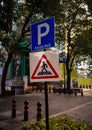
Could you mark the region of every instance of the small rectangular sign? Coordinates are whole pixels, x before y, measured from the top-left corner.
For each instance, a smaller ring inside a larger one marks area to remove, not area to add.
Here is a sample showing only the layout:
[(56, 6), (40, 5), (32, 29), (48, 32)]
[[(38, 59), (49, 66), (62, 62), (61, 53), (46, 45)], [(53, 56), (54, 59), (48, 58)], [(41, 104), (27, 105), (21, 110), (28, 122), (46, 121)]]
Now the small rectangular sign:
[(51, 18), (44, 20), (38, 22), (31, 25), (31, 30), (32, 34), (31, 32), (32, 36), (31, 39), (32, 45), (32, 49), (31, 47), (32, 51), (42, 50), (52, 47), (54, 47), (55, 40), (54, 39), (54, 21), (55, 21), (54, 17), (51, 17)]
[(60, 79), (60, 75), (59, 60), (59, 56), (57, 51), (44, 51), (40, 52), (30, 53), (30, 82), (35, 82), (50, 81), (59, 81)]

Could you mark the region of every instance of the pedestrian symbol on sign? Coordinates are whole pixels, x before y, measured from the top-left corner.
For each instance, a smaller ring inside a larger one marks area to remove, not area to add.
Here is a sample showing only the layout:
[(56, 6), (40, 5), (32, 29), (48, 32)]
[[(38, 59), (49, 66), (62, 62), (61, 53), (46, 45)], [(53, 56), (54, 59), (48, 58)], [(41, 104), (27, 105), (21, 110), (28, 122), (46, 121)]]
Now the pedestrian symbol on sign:
[(43, 60), (41, 68), (43, 69), (37, 74), (40, 75), (51, 75), (53, 74), (49, 71), (48, 70), (48, 66)]

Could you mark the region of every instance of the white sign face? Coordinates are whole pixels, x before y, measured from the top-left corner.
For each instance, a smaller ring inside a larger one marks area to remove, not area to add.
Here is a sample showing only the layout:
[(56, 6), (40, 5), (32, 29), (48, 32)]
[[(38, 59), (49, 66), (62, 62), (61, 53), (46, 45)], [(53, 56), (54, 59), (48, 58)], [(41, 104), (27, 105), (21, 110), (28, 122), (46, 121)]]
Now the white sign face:
[(50, 81), (59, 81), (60, 79), (59, 63), (59, 55), (57, 51), (53, 51), (49, 50), (51, 51), (44, 51), (40, 52), (30, 53), (30, 82), (35, 82)]

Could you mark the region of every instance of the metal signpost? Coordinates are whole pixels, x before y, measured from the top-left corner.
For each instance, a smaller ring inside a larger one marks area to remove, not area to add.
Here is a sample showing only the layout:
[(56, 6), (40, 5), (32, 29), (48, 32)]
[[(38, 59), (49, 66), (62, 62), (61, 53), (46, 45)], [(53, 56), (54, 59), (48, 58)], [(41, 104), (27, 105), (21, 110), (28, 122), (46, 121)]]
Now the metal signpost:
[[(59, 77), (60, 72), (59, 74), (59, 58), (58, 60), (59, 56), (57, 55), (53, 56), (53, 53), (49, 51), (48, 52), (46, 51), (41, 51), (43, 52), (39, 52), (31, 53), (30, 56), (30, 81), (33, 82), (40, 82), (44, 81), (45, 83), (45, 103), (46, 119), (46, 130), (49, 130), (49, 118), (48, 101), (48, 90), (47, 81), (55, 81), (55, 79), (57, 80), (61, 79)], [(54, 17), (51, 18), (37, 22), (37, 23), (32, 24), (31, 28), (32, 34), (32, 40), (31, 38), (32, 44), (32, 51), (46, 50), (47, 48), (54, 47)], [(55, 60), (52, 60), (51, 59), (52, 56), (55, 57)], [(52, 62), (54, 61), (54, 63)], [(56, 66), (55, 64), (56, 62)], [(56, 60), (58, 61), (55, 61)]]

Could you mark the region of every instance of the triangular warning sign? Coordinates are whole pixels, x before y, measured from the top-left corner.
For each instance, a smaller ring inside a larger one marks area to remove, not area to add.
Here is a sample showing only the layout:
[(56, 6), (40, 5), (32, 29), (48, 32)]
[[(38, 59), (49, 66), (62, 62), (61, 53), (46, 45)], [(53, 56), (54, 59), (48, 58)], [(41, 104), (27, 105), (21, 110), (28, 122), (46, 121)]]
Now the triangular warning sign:
[(31, 79), (42, 79), (49, 78), (47, 79), (54, 78), (59, 78), (59, 76), (53, 67), (50, 62), (47, 58), (45, 54), (43, 54), (36, 67), (32, 75)]

